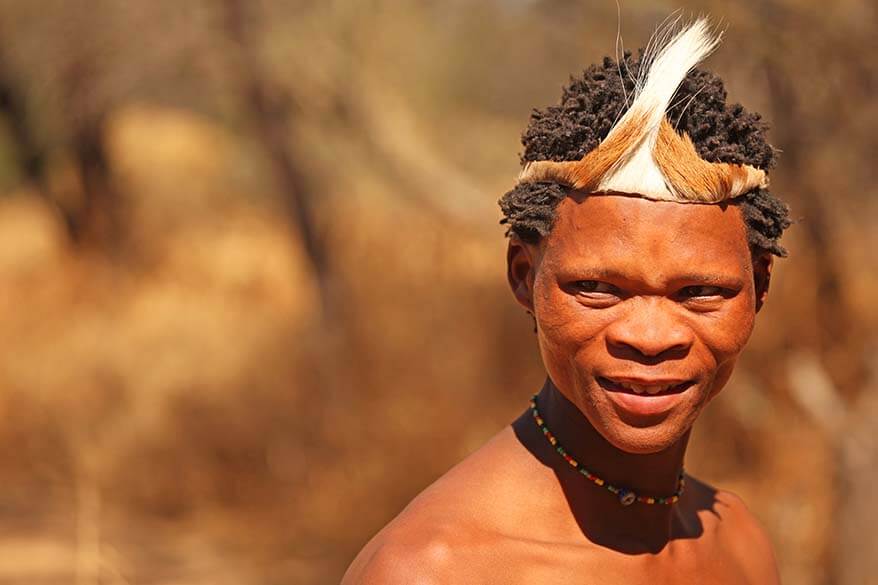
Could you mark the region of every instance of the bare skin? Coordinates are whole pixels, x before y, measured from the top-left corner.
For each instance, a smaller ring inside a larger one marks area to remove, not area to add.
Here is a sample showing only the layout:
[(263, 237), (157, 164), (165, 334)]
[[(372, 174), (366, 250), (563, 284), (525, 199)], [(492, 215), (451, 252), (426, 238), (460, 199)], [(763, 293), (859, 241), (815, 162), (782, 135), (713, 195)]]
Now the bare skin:
[[(539, 347), (549, 377), (536, 400), (544, 421), (566, 450), (599, 477), (646, 495), (668, 495), (674, 492), (693, 424), (704, 407), (726, 384), (768, 291), (771, 257), (751, 255), (738, 208), (658, 202), (622, 195), (570, 196), (559, 204), (554, 230), (536, 246), (511, 239), (507, 256), (509, 281), (516, 300), (535, 316)], [(739, 498), (690, 478), (679, 502), (672, 506), (637, 503), (623, 507), (616, 496), (588, 481), (558, 455), (527, 412), (422, 493), (362, 550), (346, 573), (343, 584), (559, 583), (606, 584), (775, 584), (779, 582), (771, 545)]]

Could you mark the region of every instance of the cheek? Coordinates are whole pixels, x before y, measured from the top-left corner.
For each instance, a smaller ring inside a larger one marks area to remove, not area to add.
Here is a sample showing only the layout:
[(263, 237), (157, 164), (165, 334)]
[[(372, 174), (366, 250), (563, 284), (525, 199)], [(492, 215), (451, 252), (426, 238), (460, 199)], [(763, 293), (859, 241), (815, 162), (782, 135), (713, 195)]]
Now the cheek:
[(558, 384), (562, 384), (563, 380), (558, 378), (566, 378), (565, 363), (569, 361), (571, 347), (576, 345), (576, 334), (571, 330), (575, 328), (569, 314), (569, 309), (556, 288), (538, 279), (534, 282), (534, 315), (537, 322), (537, 335), (540, 351), (544, 365), (552, 379)]
[(538, 326), (538, 342), (543, 361), (549, 375), (558, 386), (567, 387), (582, 368), (582, 364), (590, 361), (585, 355), (596, 346), (592, 343), (606, 325), (605, 321), (609, 316), (609, 312), (594, 311), (584, 307), (554, 283), (548, 283), (536, 280), (534, 290), (534, 311)]
[(753, 321), (752, 317), (744, 315), (735, 318), (726, 320), (711, 329), (711, 331), (703, 336), (706, 344), (715, 356), (718, 365), (739, 355), (748, 341), (753, 328)]
[(748, 310), (749, 303), (744, 302), (740, 309), (729, 313), (721, 322), (716, 324), (703, 334), (702, 338), (705, 342), (705, 348), (710, 352), (716, 368), (709, 396), (711, 398), (717, 394), (726, 384), (730, 378), (738, 357), (743, 350), (752, 332), (754, 324), (754, 313), (752, 309)]
[(742, 295), (742, 296), (722, 317), (717, 327), (713, 328), (710, 338), (710, 344), (716, 354), (720, 364), (730, 359), (736, 358), (744, 348), (752, 333), (755, 321), (755, 307), (753, 294)]

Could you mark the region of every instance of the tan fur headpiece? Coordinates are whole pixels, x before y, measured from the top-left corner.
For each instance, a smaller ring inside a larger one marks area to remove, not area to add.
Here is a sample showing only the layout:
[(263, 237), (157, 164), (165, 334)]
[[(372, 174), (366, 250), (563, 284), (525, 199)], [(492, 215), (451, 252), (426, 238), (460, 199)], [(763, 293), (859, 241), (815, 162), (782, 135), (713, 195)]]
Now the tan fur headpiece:
[(689, 136), (674, 129), (665, 114), (677, 89), (690, 70), (717, 47), (721, 35), (710, 32), (706, 19), (699, 19), (673, 36), (667, 43), (650, 43), (656, 48), (645, 56), (641, 75), (637, 82), (631, 105), (600, 144), (576, 162), (535, 161), (528, 164), (519, 177), (519, 183), (554, 182), (578, 190), (589, 192), (616, 192), (634, 194), (653, 200), (696, 203), (718, 203), (744, 194), (754, 189), (767, 187), (768, 179), (766, 172), (750, 165), (707, 162), (699, 156)]

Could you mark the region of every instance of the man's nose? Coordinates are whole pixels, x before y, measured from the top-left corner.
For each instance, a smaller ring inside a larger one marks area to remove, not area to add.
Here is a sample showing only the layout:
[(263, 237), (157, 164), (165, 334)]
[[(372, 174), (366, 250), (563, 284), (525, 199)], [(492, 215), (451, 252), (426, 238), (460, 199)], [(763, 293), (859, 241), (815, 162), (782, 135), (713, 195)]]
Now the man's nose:
[(687, 353), (695, 339), (691, 329), (676, 313), (676, 308), (671, 300), (660, 298), (635, 298), (628, 301), (632, 304), (626, 313), (608, 327), (606, 333), (608, 342), (612, 347), (629, 351), (633, 350), (646, 357), (656, 357), (666, 354)]

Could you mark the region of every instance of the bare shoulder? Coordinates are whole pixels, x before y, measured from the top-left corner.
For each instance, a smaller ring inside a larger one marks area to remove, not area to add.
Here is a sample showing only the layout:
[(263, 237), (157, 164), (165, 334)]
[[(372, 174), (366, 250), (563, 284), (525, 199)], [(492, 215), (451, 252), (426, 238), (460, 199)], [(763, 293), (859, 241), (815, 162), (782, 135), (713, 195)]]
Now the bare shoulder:
[(394, 585), (398, 584), (429, 585), (451, 582), (454, 549), (453, 541), (443, 529), (429, 532), (408, 529), (388, 528), (381, 532), (361, 552), (349, 568), (342, 581), (342, 585)]
[(493, 582), (495, 578), (504, 583), (511, 582), (505, 573), (500, 559), (508, 557), (509, 550), (502, 536), (456, 519), (427, 525), (414, 520), (391, 524), (379, 533), (360, 553), (348, 569), (342, 581), (342, 585), (449, 585)]
[(780, 581), (776, 559), (770, 539), (762, 526), (740, 497), (730, 491), (720, 490), (701, 484), (711, 491), (713, 502), (708, 515), (715, 517), (714, 532), (718, 544), (733, 557), (733, 561), (738, 565), (746, 576), (748, 582), (761, 585), (778, 585)]
[(527, 473), (525, 457), (515, 453), (515, 441), (508, 427), (440, 478), (420, 494), (389, 524), (368, 543), (351, 564), (342, 583), (348, 585), (393, 584), (397, 583), (418, 584), (479, 582), (482, 561), (491, 558), (503, 541), (498, 535), (506, 531), (500, 520), (506, 520), (516, 508), (513, 501), (522, 474)]

